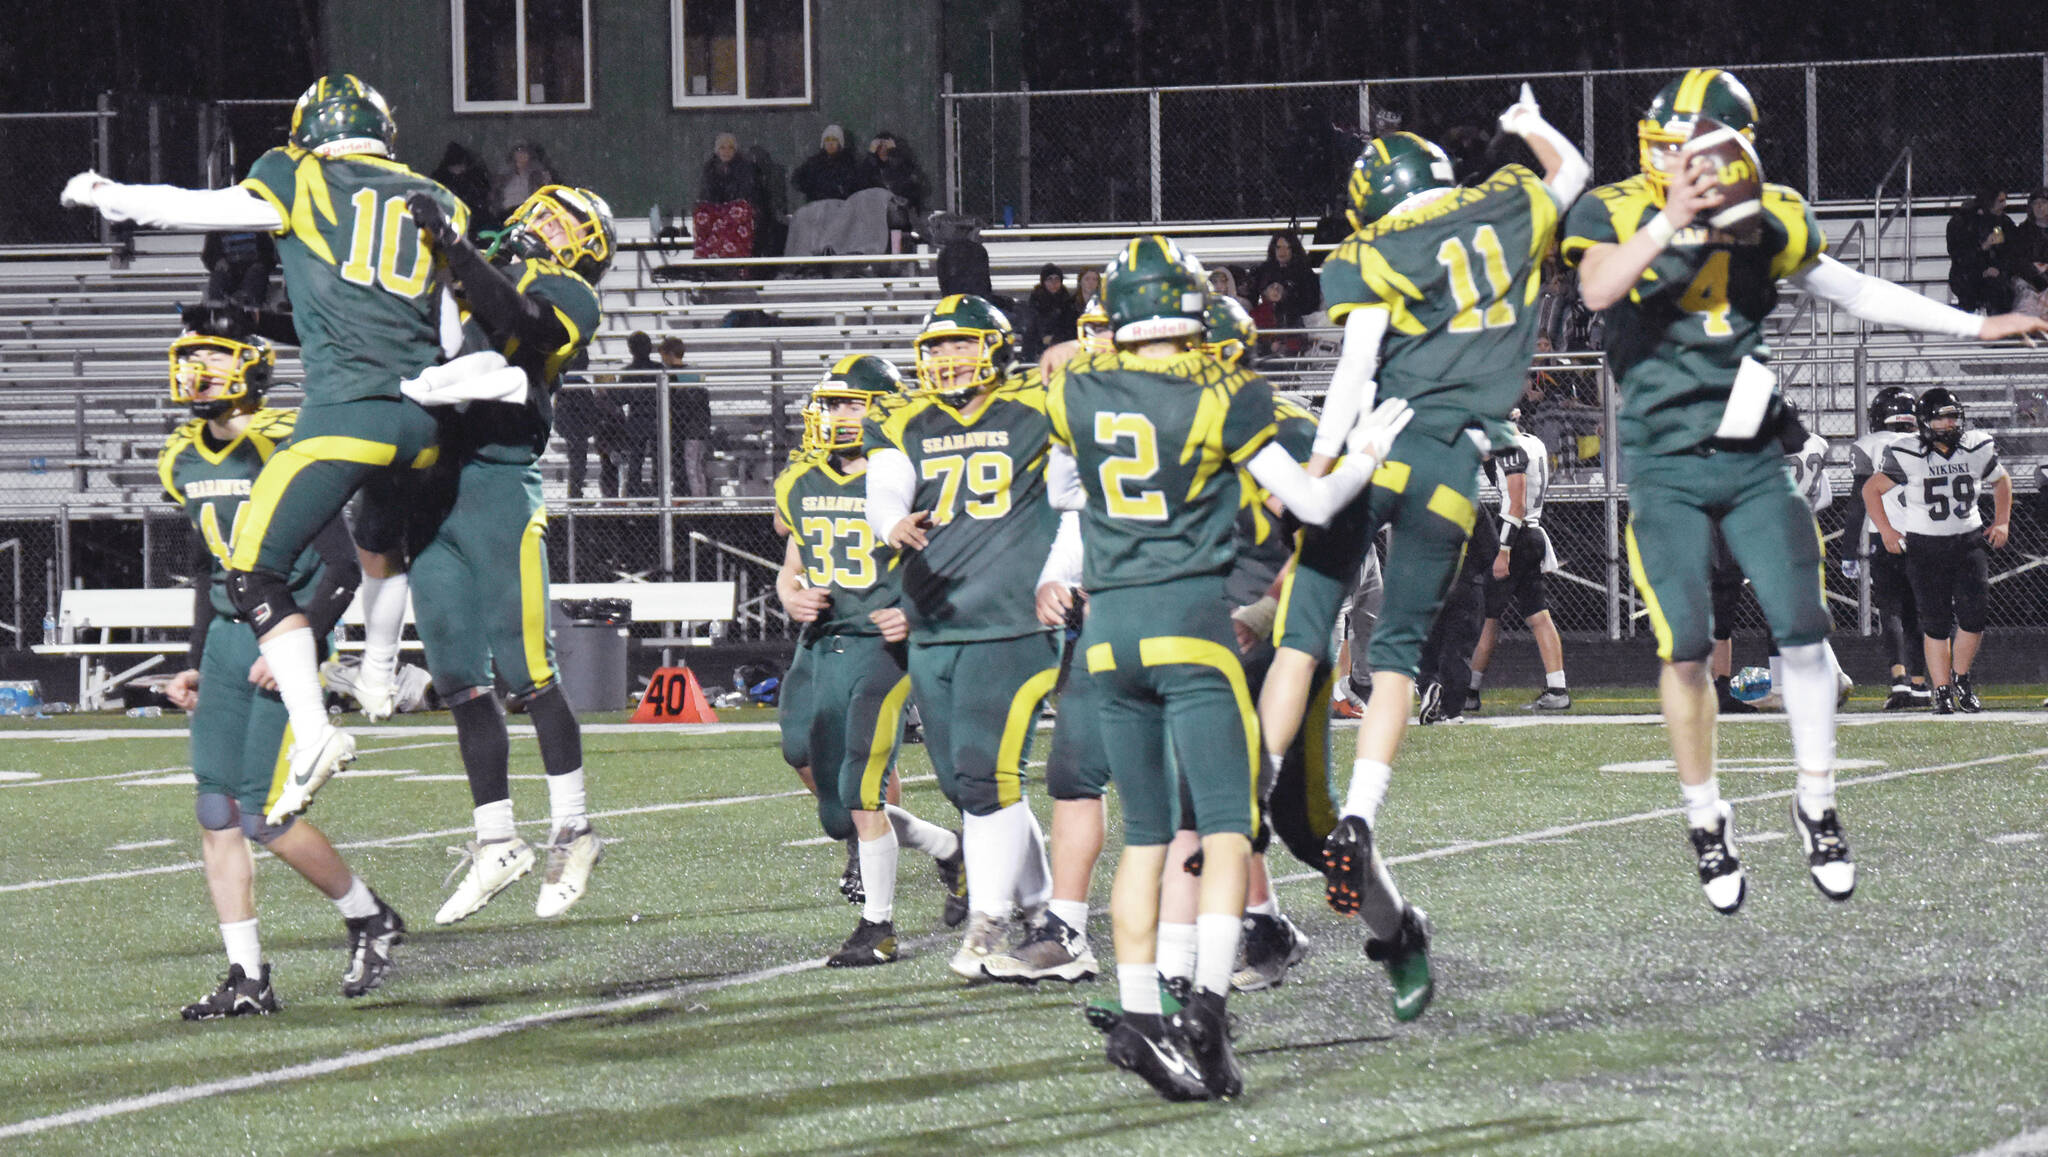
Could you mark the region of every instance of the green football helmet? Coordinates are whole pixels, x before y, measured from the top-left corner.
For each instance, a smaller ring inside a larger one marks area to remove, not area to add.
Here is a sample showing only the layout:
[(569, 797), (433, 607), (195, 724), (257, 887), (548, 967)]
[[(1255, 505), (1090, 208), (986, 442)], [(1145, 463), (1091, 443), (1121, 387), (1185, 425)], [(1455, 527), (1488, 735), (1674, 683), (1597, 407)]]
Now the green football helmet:
[(365, 154), (392, 157), (396, 128), (387, 102), (379, 92), (352, 74), (336, 73), (320, 78), (301, 95), (293, 110), (288, 137), (290, 144), (323, 157)]
[[(895, 365), (876, 355), (848, 355), (837, 360), (813, 389), (803, 413), (805, 427), (803, 445), (806, 452), (858, 450), (862, 441), (862, 424), (870, 407), (879, 399), (902, 394), (903, 378)], [(832, 412), (835, 403), (856, 402), (862, 406), (861, 413), (836, 415)]]
[(1691, 69), (1659, 90), (1638, 123), (1639, 161), (1644, 174), (1660, 202), (1669, 184), (1670, 168), (1701, 120), (1706, 119), (1736, 130), (1753, 143), (1759, 111), (1747, 88), (1732, 74), (1716, 69)]
[(1170, 239), (1156, 233), (1131, 240), (1105, 270), (1102, 286), (1102, 301), (1116, 344), (1124, 345), (1203, 334), (1207, 326), (1208, 274), (1199, 261)]
[[(188, 406), (195, 417), (214, 419), (238, 412), (252, 412), (260, 407), (275, 373), (276, 356), (272, 347), (262, 337), (250, 336), (246, 340), (192, 331), (172, 341), (168, 352), (170, 397), (175, 404)], [(213, 396), (201, 398), (211, 390)]]
[(1401, 131), (1371, 140), (1353, 165), (1347, 188), (1350, 206), (1346, 213), (1354, 230), (1361, 229), (1384, 216), (1412, 194), (1431, 189), (1454, 187), (1456, 183), (1452, 162), (1443, 148), (1413, 133)]
[(616, 229), (608, 202), (592, 191), (555, 184), (541, 187), (509, 215), (498, 246), (522, 258), (549, 260), (578, 274), (593, 286), (610, 267), (616, 248)]
[(1219, 294), (1212, 296), (1206, 312), (1207, 332), (1203, 347), (1205, 351), (1226, 365), (1234, 367), (1240, 363), (1257, 341), (1258, 331), (1255, 323), (1241, 302), (1234, 296)]
[[(918, 386), (914, 393), (938, 396), (953, 406), (963, 405), (976, 394), (994, 386), (1013, 367), (1019, 353), (1014, 331), (1007, 317), (986, 299), (975, 295), (955, 294), (942, 299), (926, 317), (913, 345)], [(977, 348), (972, 355), (940, 355), (933, 347), (940, 343), (958, 340), (974, 341)], [(959, 380), (963, 370), (971, 375), (965, 382)]]

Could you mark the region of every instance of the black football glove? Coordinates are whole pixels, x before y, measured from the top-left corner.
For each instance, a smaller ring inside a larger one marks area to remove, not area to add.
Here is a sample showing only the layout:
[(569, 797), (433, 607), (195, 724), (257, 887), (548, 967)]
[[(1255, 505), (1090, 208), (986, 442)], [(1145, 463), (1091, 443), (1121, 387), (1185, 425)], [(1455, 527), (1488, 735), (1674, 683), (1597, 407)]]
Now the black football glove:
[(457, 244), (462, 238), (437, 201), (426, 192), (414, 192), (407, 197), (407, 205), (413, 219), (420, 229), (425, 232), (435, 248), (445, 250)]

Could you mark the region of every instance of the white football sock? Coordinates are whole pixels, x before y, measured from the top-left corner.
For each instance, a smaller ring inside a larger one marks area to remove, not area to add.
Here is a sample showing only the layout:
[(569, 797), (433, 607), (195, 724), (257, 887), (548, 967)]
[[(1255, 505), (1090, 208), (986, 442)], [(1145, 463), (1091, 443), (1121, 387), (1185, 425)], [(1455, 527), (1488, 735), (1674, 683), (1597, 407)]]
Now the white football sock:
[(1717, 777), (1710, 777), (1705, 783), (1698, 785), (1680, 784), (1689, 826), (1708, 829), (1718, 825), (1720, 796)]
[(1053, 899), (1048, 902), (1048, 909), (1051, 914), (1059, 919), (1085, 940), (1087, 932), (1087, 923), (1089, 915), (1089, 904), (1085, 901), (1073, 901)]
[(970, 911), (1003, 920), (1009, 916), (1015, 897), (1020, 858), (1006, 840), (1011, 826), (1002, 811), (984, 816), (962, 813), (962, 843), (966, 867)]
[(1246, 908), (1246, 915), (1261, 915), (1271, 917), (1278, 917), (1280, 913), (1277, 897), (1277, 893), (1269, 891), (1268, 897), (1262, 902), (1255, 904), (1248, 904)]
[(1546, 687), (1550, 689), (1563, 690), (1567, 688), (1566, 676), (1563, 670), (1546, 673)]
[(1809, 820), (1817, 820), (1836, 805), (1836, 785), (1833, 773), (1802, 773), (1796, 778), (1796, 798), (1802, 814)]
[(513, 804), (509, 798), (485, 804), (474, 808), (474, 821), (479, 842), (490, 842), (514, 839), (515, 831)]
[(865, 896), (862, 919), (875, 923), (892, 920), (899, 853), (898, 839), (892, 826), (878, 839), (863, 839), (858, 842), (859, 859)]
[(557, 830), (584, 826), (587, 822), (586, 812), (587, 808), (584, 769), (580, 767), (570, 772), (545, 777), (549, 795), (552, 827)]
[(1229, 914), (1203, 913), (1197, 917), (1197, 953), (1194, 986), (1198, 991), (1227, 995), (1230, 990), (1232, 974), (1235, 970), (1242, 929), (1241, 917)]
[(259, 651), (267, 661), (287, 710), (296, 745), (315, 742), (330, 726), (325, 707), (325, 694), (319, 679), (314, 636), (309, 627), (303, 627), (279, 633), (259, 643)]
[(1157, 926), (1157, 974), (1160, 979), (1192, 979), (1197, 965), (1197, 925), (1193, 923), (1162, 923)]
[(1782, 653), (1770, 655), (1767, 662), (1771, 689), (1782, 696), (1784, 688), (1784, 679), (1782, 657)]
[(246, 977), (255, 978), (261, 975), (262, 959), (258, 929), (259, 919), (252, 918), (241, 922), (225, 923), (219, 925), (228, 961), (232, 965), (240, 965)]
[(358, 919), (374, 915), (377, 910), (377, 902), (375, 896), (360, 877), (352, 875), (349, 889), (344, 895), (333, 901), (344, 919)]
[(1159, 971), (1155, 965), (1148, 963), (1118, 963), (1117, 972), (1120, 1002), (1125, 1013), (1160, 1015), (1162, 1010), (1159, 982)]
[(401, 573), (387, 578), (377, 578), (364, 574), (358, 588), (358, 597), (365, 621), (365, 645), (362, 657), (362, 672), (367, 679), (386, 684), (394, 681), (405, 613), (409, 595), (409, 576)]
[(1007, 822), (1015, 829), (1012, 839), (1019, 842), (1016, 904), (1026, 910), (1045, 905), (1051, 896), (1052, 882), (1048, 856), (1043, 832), (1034, 814), (1027, 804), (1021, 802), (1003, 810), (1011, 817)]
[(1472, 690), (1480, 690), (1485, 676), (1485, 671), (1475, 669), (1470, 672), (1470, 678), (1469, 685)]
[(1781, 649), (1783, 671), (1782, 696), (1791, 734), (1795, 765), (1804, 773), (1832, 772), (1836, 751), (1836, 704), (1838, 692), (1834, 665), (1825, 642)]
[(1383, 802), (1390, 783), (1391, 769), (1387, 763), (1372, 760), (1360, 759), (1355, 762), (1343, 814), (1364, 818), (1369, 826), (1375, 822), (1378, 808)]
[(952, 831), (918, 817), (897, 805), (885, 804), (883, 809), (892, 823), (900, 845), (937, 859), (947, 859), (954, 855), (960, 846)]

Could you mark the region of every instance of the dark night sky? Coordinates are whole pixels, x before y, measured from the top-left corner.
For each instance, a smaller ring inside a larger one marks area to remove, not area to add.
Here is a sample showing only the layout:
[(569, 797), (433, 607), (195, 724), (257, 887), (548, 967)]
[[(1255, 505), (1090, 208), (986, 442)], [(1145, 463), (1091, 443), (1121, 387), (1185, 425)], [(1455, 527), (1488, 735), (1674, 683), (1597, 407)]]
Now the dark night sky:
[[(2048, 49), (2048, 12), (2038, 0), (1734, 0), (1730, 3), (1533, 5), (1516, 0), (1352, 0), (1342, 3), (1303, 3), (1296, 0), (1026, 0), (1024, 64), (1034, 89), (1300, 80), (1857, 58)], [(295, 95), (315, 71), (318, 0), (76, 0), (68, 4), (20, 4), (0, 42), (0, 110), (82, 108), (105, 88), (196, 97), (278, 97)]]

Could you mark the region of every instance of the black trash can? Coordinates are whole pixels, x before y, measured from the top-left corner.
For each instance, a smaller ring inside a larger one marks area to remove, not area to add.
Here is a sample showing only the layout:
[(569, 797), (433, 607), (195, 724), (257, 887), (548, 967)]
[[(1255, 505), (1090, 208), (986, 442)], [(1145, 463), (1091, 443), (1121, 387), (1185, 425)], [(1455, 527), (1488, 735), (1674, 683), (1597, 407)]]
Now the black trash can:
[(630, 601), (621, 599), (557, 600), (551, 606), (551, 625), (564, 694), (572, 709), (579, 713), (623, 710), (629, 706)]

